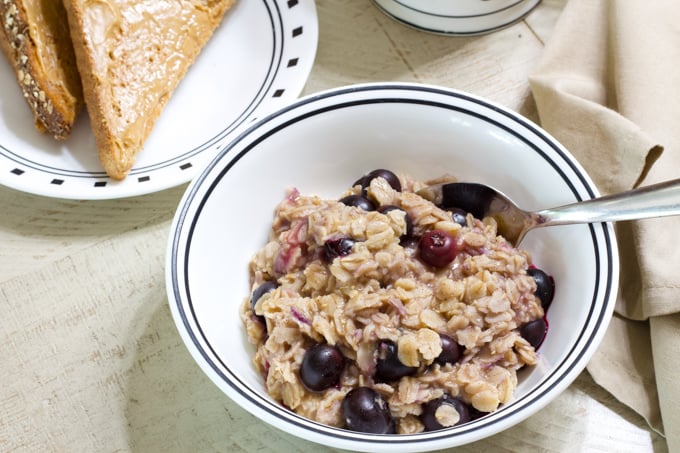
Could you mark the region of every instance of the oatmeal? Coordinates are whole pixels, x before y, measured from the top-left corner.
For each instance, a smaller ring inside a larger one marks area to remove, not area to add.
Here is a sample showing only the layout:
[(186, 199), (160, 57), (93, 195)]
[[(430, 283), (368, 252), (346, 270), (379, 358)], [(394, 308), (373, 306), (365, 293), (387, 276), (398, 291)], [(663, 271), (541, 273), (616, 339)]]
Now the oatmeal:
[(361, 178), (335, 201), (291, 190), (276, 209), (269, 240), (250, 261), (251, 292), (240, 309), (249, 339), (255, 346), (254, 364), (263, 375), (268, 394), (298, 414), (329, 425), (360, 431), (386, 433), (412, 433), (458, 425), (494, 410), (511, 399), (517, 384), (517, 369), (536, 364), (536, 350), (545, 335), (544, 306), (537, 294), (537, 271), (527, 251), (515, 248), (496, 232), (495, 221), (439, 207), (416, 193), (427, 184), (381, 169)]

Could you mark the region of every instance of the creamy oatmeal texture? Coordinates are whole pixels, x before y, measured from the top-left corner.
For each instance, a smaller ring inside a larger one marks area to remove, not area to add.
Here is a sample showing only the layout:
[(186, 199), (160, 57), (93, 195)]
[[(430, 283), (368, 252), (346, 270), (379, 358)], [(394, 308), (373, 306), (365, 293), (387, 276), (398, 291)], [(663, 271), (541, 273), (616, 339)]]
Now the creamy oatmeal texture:
[[(450, 211), (441, 209), (415, 193), (426, 184), (399, 174), (400, 190), (396, 190), (382, 177), (371, 180), (363, 193), (378, 206), (395, 206), (400, 209), (370, 211), (291, 190), (276, 209), (268, 243), (255, 254), (249, 266), (252, 290), (240, 310), (250, 340), (255, 346), (254, 364), (264, 377), (268, 394), (296, 413), (325, 424), (351, 429), (342, 403), (349, 391), (360, 386), (373, 389), (387, 404), (391, 428), (395, 433), (412, 433), (427, 430), (428, 402), (454, 398), (470, 411), (465, 417), (446, 405), (433, 409), (434, 418), (443, 428), (493, 410), (510, 401), (517, 384), (516, 370), (536, 363), (536, 350), (520, 333), (520, 327), (545, 315), (540, 301), (534, 294), (537, 282), (526, 272), (532, 263), (528, 252), (514, 248), (498, 235), (493, 219), (478, 220), (468, 215), (464, 226), (455, 222)], [(324, 390), (310, 390), (310, 384), (302, 381), (299, 373), (307, 351), (319, 344), (333, 346), (344, 358), (338, 379)], [(421, 260), (418, 239), (432, 230), (447, 232), (455, 241), (455, 257), (447, 266), (434, 267)], [(461, 354), (452, 361), (443, 360), (444, 336), (453, 340)], [(398, 357), (396, 376), (388, 377), (377, 368)], [(328, 256), (326, 243), (336, 243), (349, 238), (339, 256)], [(339, 197), (362, 194), (362, 187), (357, 184)], [(407, 236), (407, 216), (413, 227)], [(392, 351), (397, 356), (385, 358)]]

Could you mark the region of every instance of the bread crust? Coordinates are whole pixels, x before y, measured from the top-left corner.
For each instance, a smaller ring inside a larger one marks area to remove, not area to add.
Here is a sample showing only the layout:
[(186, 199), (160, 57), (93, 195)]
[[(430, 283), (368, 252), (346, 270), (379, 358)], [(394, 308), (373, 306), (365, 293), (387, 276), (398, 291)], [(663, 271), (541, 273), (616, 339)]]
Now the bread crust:
[[(232, 5), (234, 0), (108, 0), (96, 2), (89, 0), (64, 0), (78, 67), (83, 85), (85, 99), (101, 162), (108, 176), (119, 181), (128, 174), (160, 114), (183, 77), (222, 20), (225, 13)], [(146, 14), (153, 17), (153, 21), (144, 18)]]
[[(0, 34), (0, 46), (13, 68), (19, 85), (26, 100), (34, 115), (36, 128), (51, 135), (57, 139), (62, 140), (68, 137), (76, 119), (84, 104), (84, 100), (79, 75), (75, 65), (74, 51), (70, 43), (66, 14), (62, 4), (55, 0), (42, 0), (31, 3), (37, 9), (29, 14), (24, 0), (0, 0), (0, 20), (2, 27)], [(39, 16), (43, 22), (36, 24), (30, 21)]]

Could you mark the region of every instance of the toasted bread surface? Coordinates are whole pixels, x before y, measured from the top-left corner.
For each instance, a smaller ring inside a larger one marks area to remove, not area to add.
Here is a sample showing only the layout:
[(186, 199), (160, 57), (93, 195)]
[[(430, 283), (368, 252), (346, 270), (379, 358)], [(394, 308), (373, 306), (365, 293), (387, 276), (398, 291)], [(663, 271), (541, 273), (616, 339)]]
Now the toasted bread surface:
[(222, 20), (224, 14), (235, 0), (64, 0), (79, 71), (81, 75), (86, 102), (102, 165), (110, 178), (123, 179), (131, 169), (158, 117), (187, 71)]
[(73, 48), (71, 43), (66, 12), (60, 0), (1, 0), (0, 5), (0, 19), (2, 26), (0, 33), (0, 46), (13, 68), (24, 97), (32, 110), (37, 128), (59, 139), (64, 139), (69, 135), (78, 114), (84, 103), (82, 88)]

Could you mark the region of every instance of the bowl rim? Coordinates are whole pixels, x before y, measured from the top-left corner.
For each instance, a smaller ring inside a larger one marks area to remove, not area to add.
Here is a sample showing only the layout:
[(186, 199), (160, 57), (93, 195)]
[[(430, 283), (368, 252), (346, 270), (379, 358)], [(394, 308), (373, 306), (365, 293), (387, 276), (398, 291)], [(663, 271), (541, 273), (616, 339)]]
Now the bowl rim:
[[(367, 103), (408, 102), (457, 109), (461, 109), (460, 102), (467, 102), (506, 118), (531, 133), (554, 151), (577, 177), (589, 197), (598, 197), (598, 191), (585, 171), (571, 154), (556, 140), (532, 121), (505, 107), (472, 94), (449, 88), (417, 83), (384, 82), (351, 85), (327, 90), (306, 96), (256, 121), (223, 148), (188, 186), (181, 200), (171, 226), (166, 258), (166, 289), (173, 319), (186, 346), (199, 366), (224, 393), (252, 414), (283, 431), (319, 443), (347, 449), (370, 451), (420, 451), (451, 447), (475, 441), (499, 432), (529, 417), (546, 405), (576, 379), (601, 341), (613, 312), (618, 286), (619, 256), (612, 224), (591, 224), (590, 232), (596, 252), (599, 236), (605, 247), (597, 258), (598, 274), (606, 276), (605, 283), (597, 279), (587, 318), (593, 323), (586, 323), (570, 351), (552, 373), (519, 399), (484, 417), (482, 423), (472, 423), (444, 430), (418, 434), (378, 435), (353, 432), (327, 426), (300, 416), (280, 406), (276, 407), (264, 396), (253, 390), (226, 366), (214, 363), (215, 352), (206, 350), (207, 338), (198, 338), (194, 330), (195, 324), (202, 335), (191, 304), (186, 277), (189, 241), (200, 210), (229, 168), (265, 137), (283, 127), (330, 108), (350, 107)], [(418, 93), (440, 96), (449, 102), (436, 103), (414, 97)], [(516, 132), (509, 131), (540, 153), (536, 146)], [(570, 180), (565, 177), (574, 195), (580, 197)], [(318, 104), (319, 109), (304, 110)], [(261, 130), (265, 131), (264, 137), (258, 135)], [(495, 124), (507, 130), (506, 126)], [(585, 334), (586, 340), (579, 339)]]

